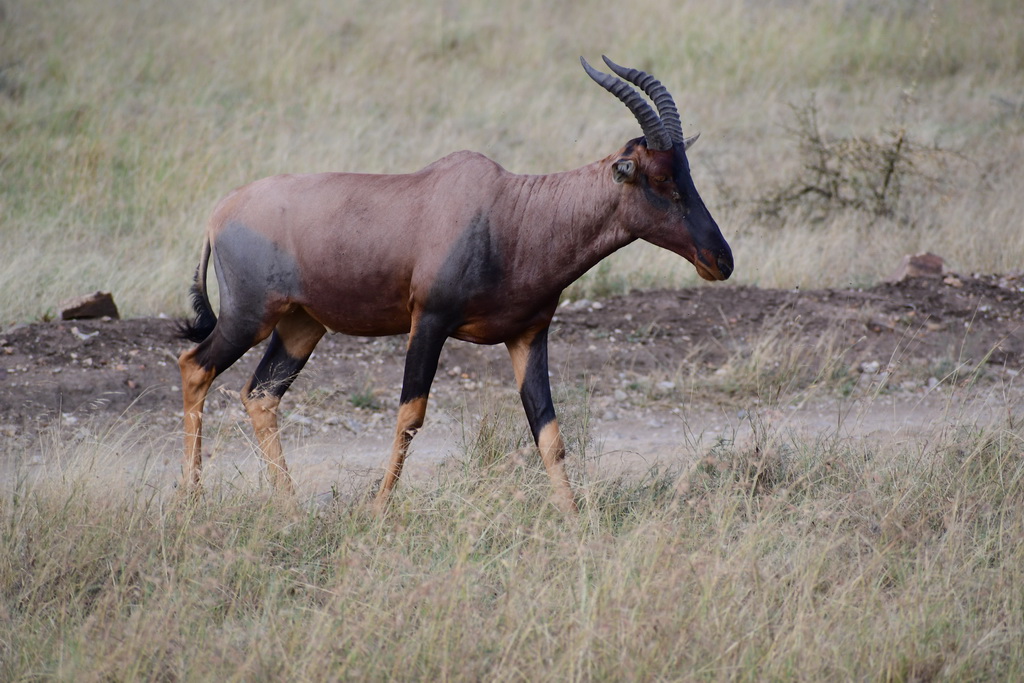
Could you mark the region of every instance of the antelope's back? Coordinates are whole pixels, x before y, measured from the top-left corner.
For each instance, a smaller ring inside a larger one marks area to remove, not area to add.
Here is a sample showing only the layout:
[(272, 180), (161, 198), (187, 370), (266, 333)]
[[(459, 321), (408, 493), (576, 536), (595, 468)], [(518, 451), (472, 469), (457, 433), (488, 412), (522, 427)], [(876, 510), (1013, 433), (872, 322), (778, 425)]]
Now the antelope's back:
[(222, 200), (215, 209), (208, 227), (223, 299), (299, 303), (330, 330), (367, 336), (408, 332), (414, 301), (425, 298), (463, 233), (495, 202), (495, 182), (505, 171), (482, 155), (465, 152), (452, 154), (416, 173), (400, 175), (334, 173), (271, 176), (237, 189)]

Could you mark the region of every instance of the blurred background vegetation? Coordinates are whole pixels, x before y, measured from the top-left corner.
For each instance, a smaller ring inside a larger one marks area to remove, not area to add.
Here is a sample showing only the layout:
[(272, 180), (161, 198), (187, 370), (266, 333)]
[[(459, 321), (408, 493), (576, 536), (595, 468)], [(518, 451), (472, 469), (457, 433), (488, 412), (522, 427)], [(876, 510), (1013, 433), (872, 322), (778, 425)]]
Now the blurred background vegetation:
[[(577, 57), (598, 61), (601, 54), (656, 74), (677, 97), (686, 133), (703, 132), (691, 159), (697, 185), (736, 252), (736, 281), (766, 287), (867, 285), (892, 270), (903, 253), (929, 249), (960, 271), (1002, 272), (1020, 268), (1024, 239), (1020, 215), (1024, 144), (1024, 12), (1016, 0), (878, 2), (873, 0), (678, 1), (511, 3), (466, 0), (420, 3), (297, 0), (288, 4), (258, 0), (228, 3), (2, 0), (0, 31), (0, 224), (4, 251), (0, 280), (0, 323), (44, 318), (61, 298), (100, 289), (113, 291), (124, 315), (183, 314), (206, 217), (217, 198), (252, 179), (281, 172), (346, 171), (409, 172), (457, 149), (477, 149), (516, 173), (561, 171), (603, 158), (640, 132), (626, 108), (584, 76)], [(566, 296), (608, 295), (636, 288), (695, 285), (692, 266), (647, 245), (632, 245), (586, 276)]]

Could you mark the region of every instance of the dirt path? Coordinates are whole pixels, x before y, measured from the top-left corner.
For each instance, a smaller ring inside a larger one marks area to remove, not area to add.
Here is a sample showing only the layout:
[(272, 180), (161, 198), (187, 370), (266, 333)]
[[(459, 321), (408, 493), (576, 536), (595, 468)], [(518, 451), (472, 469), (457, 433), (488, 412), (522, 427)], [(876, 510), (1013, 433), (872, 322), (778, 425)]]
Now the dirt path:
[[(951, 275), (855, 290), (768, 290), (708, 285), (689, 290), (642, 292), (594, 303), (582, 301), (560, 307), (550, 335), (552, 375), (569, 440), (579, 452), (578, 434), (586, 433), (586, 466), (593, 476), (611, 476), (660, 462), (677, 463), (705, 452), (717, 442), (750, 438), (752, 428), (769, 421), (774, 431), (813, 436), (831, 432), (847, 438), (911, 439), (942, 425), (997, 418), (1018, 405), (1017, 375), (1024, 361), (1024, 278)], [(127, 475), (172, 483), (179, 471), (180, 396), (175, 358), (184, 346), (174, 338), (174, 320), (135, 320), (54, 322), (13, 326), (0, 333), (0, 433), (4, 471), (48, 471), (57, 442), (111, 439), (111, 421), (136, 426), (117, 432), (119, 441), (104, 466)], [(285, 443), (300, 490), (311, 495), (346, 486), (358, 488), (374, 477), (388, 449), (401, 378), (404, 338), (367, 339), (328, 335), (286, 400)], [(518, 413), (505, 349), (450, 342), (442, 355), (427, 423), (414, 443), (409, 476), (427, 476), (450, 455), (465, 453), (483, 418)], [(258, 465), (235, 395), (262, 352), (258, 348), (224, 374), (208, 405), (209, 476), (258, 481)], [(508, 427), (513, 445), (525, 438), (525, 425)]]

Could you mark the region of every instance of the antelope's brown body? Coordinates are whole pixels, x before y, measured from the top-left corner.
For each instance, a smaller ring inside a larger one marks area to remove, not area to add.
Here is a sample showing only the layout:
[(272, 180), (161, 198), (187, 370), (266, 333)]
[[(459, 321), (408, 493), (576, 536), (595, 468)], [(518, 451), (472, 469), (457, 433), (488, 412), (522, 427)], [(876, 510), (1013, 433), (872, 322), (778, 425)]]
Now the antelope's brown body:
[[(623, 82), (584, 66), (595, 80), (622, 99), (639, 120), (645, 134), (599, 162), (565, 173), (529, 176), (512, 174), (480, 154), (458, 151), (411, 175), (330, 174), (273, 176), (242, 187), (221, 200), (211, 216), (193, 294), (197, 317), (184, 334), (199, 344), (180, 356), (185, 417), (185, 487), (198, 486), (201, 460), (201, 418), (204, 400), (214, 378), (254, 345), (271, 336), (265, 356), (242, 393), (273, 483), (281, 489), (292, 487), (280, 446), (276, 416), (278, 403), (326, 330), (368, 336), (410, 333), (395, 444), (376, 503), (382, 508), (401, 470), (413, 434), (421, 425), (442, 345), (450, 337), (478, 343), (507, 345), (530, 426), (563, 508), (576, 508), (563, 465), (565, 452), (554, 415), (547, 372), (547, 329), (563, 289), (604, 257), (640, 237), (689, 259), (705, 279), (726, 279), (732, 271), (732, 253), (692, 184), (677, 115), (665, 88), (644, 73), (606, 63), (645, 91), (661, 106), (662, 120)], [(213, 315), (206, 293), (206, 272), (212, 254), (221, 296), (220, 317)]]

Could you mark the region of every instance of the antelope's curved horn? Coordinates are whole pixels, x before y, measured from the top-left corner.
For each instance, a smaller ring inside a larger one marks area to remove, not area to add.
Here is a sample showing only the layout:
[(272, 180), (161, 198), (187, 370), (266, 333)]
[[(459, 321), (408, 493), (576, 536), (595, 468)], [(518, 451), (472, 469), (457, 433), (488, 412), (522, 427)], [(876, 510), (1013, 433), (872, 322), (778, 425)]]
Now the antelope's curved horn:
[(666, 150), (672, 147), (673, 141), (662, 121), (646, 101), (631, 87), (625, 82), (613, 76), (598, 71), (589, 65), (581, 55), (581, 63), (588, 75), (597, 83), (620, 99), (635, 116), (647, 140), (648, 148), (654, 150)]
[(603, 61), (615, 74), (640, 88), (654, 103), (662, 123), (674, 142), (683, 143), (684, 139), (679, 112), (671, 95), (663, 84), (652, 76), (641, 70), (623, 67), (613, 62), (606, 56), (602, 56)]

